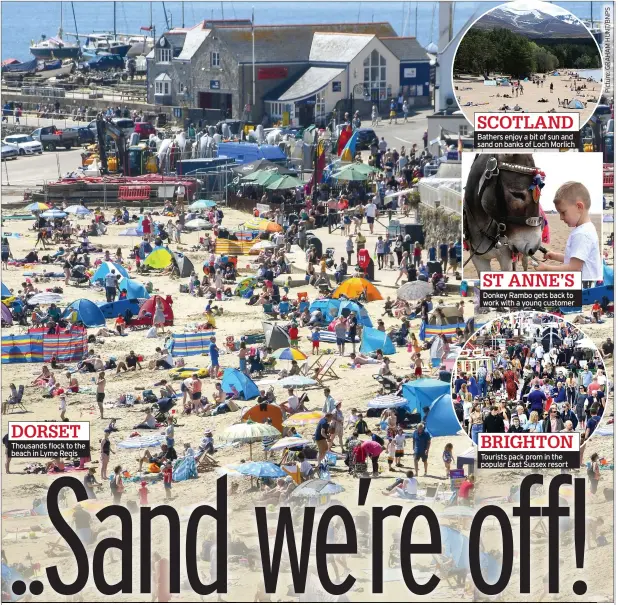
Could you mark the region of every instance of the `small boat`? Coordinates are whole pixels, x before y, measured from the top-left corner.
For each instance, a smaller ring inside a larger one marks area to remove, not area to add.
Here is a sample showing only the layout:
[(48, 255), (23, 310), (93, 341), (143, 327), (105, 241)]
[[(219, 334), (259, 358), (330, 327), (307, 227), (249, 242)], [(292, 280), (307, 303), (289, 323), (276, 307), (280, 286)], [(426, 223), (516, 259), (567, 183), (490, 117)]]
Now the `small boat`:
[(126, 43), (131, 45), (130, 49), (127, 54), (128, 57), (135, 57), (149, 54), (154, 46), (154, 40), (152, 37), (140, 36), (130, 36), (124, 39)]
[(78, 43), (70, 43), (58, 38), (46, 38), (44, 35), (41, 40), (36, 44), (33, 42), (30, 47), (31, 54), (37, 59), (77, 59), (81, 54), (81, 49)]
[(36, 75), (44, 79), (45, 79), (71, 74), (75, 67), (75, 63), (71, 60), (65, 60), (63, 61), (57, 60), (55, 61), (46, 61), (40, 62), (37, 66)]
[(125, 57), (131, 48), (131, 45), (122, 41), (118, 40), (111, 34), (92, 34), (87, 37), (86, 43), (83, 47), (82, 52), (86, 58), (91, 58), (101, 53), (114, 54)]

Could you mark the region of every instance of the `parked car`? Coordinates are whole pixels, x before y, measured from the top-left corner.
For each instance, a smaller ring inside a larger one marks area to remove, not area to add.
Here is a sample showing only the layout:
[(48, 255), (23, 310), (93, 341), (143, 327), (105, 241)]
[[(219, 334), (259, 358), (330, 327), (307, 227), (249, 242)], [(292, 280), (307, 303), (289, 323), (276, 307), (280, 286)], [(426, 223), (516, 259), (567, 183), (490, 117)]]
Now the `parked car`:
[(91, 70), (102, 71), (116, 69), (125, 69), (125, 62), (123, 57), (113, 54), (107, 54), (105, 55), (99, 55), (92, 59), (86, 63), (87, 67)]
[(138, 133), (141, 140), (148, 140), (150, 135), (156, 135), (156, 130), (154, 126), (149, 122), (136, 122), (135, 125), (134, 132)]
[(112, 123), (118, 128), (122, 129), (126, 137), (129, 138), (131, 134), (135, 131), (135, 122), (128, 118), (112, 118)]
[(54, 151), (58, 147), (65, 147), (67, 150), (79, 144), (79, 137), (78, 133), (69, 129), (59, 130), (53, 125), (48, 127), (39, 128), (31, 133), (31, 137), (41, 143), (44, 150)]
[(82, 145), (88, 144), (92, 143), (96, 141), (96, 134), (89, 127), (85, 126), (81, 126), (77, 127), (72, 127), (65, 129), (65, 132), (76, 132), (79, 138), (78, 142)]
[(15, 159), (19, 154), (18, 150), (12, 145), (8, 145), (2, 144), (0, 148), (0, 160)]
[(371, 143), (378, 138), (374, 130), (370, 128), (364, 128), (362, 127), (358, 129), (358, 137), (356, 146), (356, 150), (363, 150), (370, 149)]
[(4, 144), (14, 146), (18, 151), (19, 155), (32, 155), (36, 153), (42, 154), (43, 150), (42, 144), (38, 141), (35, 141), (31, 136), (23, 134), (25, 135), (11, 135), (6, 137), (3, 141)]

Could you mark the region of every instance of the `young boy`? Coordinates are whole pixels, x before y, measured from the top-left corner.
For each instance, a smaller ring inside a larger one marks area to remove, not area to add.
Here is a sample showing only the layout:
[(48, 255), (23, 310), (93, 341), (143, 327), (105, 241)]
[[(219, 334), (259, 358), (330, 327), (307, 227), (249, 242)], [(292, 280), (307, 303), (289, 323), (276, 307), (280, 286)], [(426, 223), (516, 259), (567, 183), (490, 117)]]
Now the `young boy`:
[(172, 487), (172, 479), (173, 473), (172, 464), (169, 460), (163, 467), (162, 472), (166, 497), (165, 498), (166, 501), (172, 499), (171, 491)]
[(319, 327), (318, 329), (317, 327), (313, 329), (312, 336), (312, 354), (318, 354), (319, 352), (320, 338), (319, 333)]
[(581, 271), (584, 287), (602, 278), (602, 270), (598, 234), (590, 218), (589, 213), (591, 204), (590, 195), (586, 187), (579, 182), (569, 181), (561, 186), (557, 191), (554, 198), (554, 205), (562, 220), (572, 229), (567, 241), (564, 253), (548, 251), (544, 259), (558, 261), (560, 265), (549, 265), (542, 263), (538, 264), (537, 271)]
[(299, 330), (296, 322), (292, 322), (292, 323), (289, 329), (290, 344), (292, 348), (298, 348), (299, 344), (299, 339), (298, 341), (299, 334)]
[(394, 438), (395, 446), (395, 464), (398, 468), (403, 466), (402, 461), (404, 454), (406, 440), (402, 428), (399, 428)]

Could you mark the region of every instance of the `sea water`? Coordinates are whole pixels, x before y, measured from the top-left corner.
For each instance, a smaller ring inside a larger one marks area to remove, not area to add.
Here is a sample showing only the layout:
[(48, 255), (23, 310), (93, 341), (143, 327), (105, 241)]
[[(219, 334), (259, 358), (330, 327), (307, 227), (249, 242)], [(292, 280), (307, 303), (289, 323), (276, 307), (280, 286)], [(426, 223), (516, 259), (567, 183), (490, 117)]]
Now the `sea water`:
[(581, 69), (579, 70), (572, 70), (577, 72), (581, 77), (586, 78), (591, 78), (597, 82), (602, 82), (602, 69)]
[[(164, 14), (163, 2), (152, 2), (152, 19), (158, 36), (170, 27), (181, 27), (184, 7), (184, 26), (190, 27), (205, 19), (250, 19), (253, 8), (255, 15), (255, 23), (259, 25), (303, 23), (363, 22), (382, 21), (389, 22), (400, 36), (416, 36), (423, 47), (438, 42), (438, 2), (336, 2), (323, 3), (323, 9), (317, 10), (315, 1), (255, 2), (166, 2)], [(29, 48), (31, 41), (38, 42), (42, 34), (51, 37), (56, 35), (60, 22), (60, 2), (29, 2), (8, 0), (2, 2), (2, 38), (1, 43), (2, 59), (13, 58), (23, 61), (31, 60)], [(63, 31), (84, 34), (95, 32), (113, 31), (113, 2), (87, 1), (63, 2)], [(116, 4), (116, 31), (120, 33), (140, 34), (140, 27), (150, 25), (151, 2), (118, 2)], [(500, 2), (453, 2), (453, 31), (458, 32), (495, 6), (500, 6)], [(555, 2), (582, 19), (590, 19), (590, 2)], [(593, 19), (601, 19), (603, 2), (593, 2)], [(65, 39), (74, 40), (65, 35)]]

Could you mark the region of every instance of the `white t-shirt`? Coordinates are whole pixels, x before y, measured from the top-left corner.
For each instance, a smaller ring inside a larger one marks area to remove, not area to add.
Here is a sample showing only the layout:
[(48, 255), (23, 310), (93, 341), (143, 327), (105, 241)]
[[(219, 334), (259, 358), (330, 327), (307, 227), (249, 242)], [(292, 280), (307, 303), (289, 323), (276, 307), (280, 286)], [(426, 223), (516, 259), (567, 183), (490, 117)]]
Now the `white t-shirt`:
[(300, 463), (299, 468), (301, 475), (304, 477), (308, 476), (308, 475), (312, 470), (312, 465), (306, 460), (302, 460), (304, 461)]
[(293, 395), (289, 397), (287, 402), (290, 409), (290, 410), (294, 411), (298, 408), (300, 404), (299, 399), (297, 396)]
[(418, 485), (417, 479), (413, 477), (414, 478), (408, 478), (404, 480), (404, 490), (407, 494), (412, 495), (417, 495)]
[(469, 420), (470, 418), (470, 413), (473, 405), (474, 404), (470, 401), (465, 400), (462, 405), (463, 409), (463, 416), (464, 420)]
[(592, 222), (587, 222), (572, 230), (568, 238), (564, 254), (564, 261), (566, 265), (573, 258), (583, 261), (582, 274), (582, 280), (587, 281), (594, 281), (602, 279), (602, 269), (599, 246), (599, 240), (597, 232)]
[(377, 211), (377, 207), (375, 203), (371, 202), (365, 207), (365, 213), (367, 217), (375, 218)]

